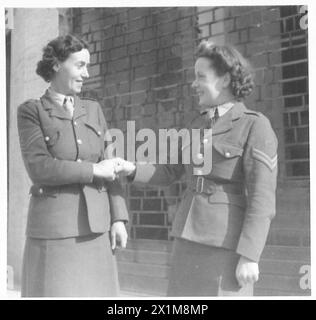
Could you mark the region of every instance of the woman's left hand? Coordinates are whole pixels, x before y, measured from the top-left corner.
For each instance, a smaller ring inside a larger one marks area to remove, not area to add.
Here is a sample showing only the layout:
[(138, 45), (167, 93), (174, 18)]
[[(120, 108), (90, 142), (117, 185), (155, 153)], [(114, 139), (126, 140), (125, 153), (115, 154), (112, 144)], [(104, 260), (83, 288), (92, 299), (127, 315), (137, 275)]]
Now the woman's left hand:
[(128, 236), (124, 222), (120, 221), (117, 221), (112, 224), (110, 232), (111, 236), (111, 247), (113, 251), (116, 248), (117, 240), (122, 248), (126, 248), (127, 240)]
[(258, 263), (255, 262), (245, 257), (241, 256), (237, 265), (235, 274), (238, 282), (241, 287), (246, 286), (246, 285), (251, 283), (252, 284), (256, 282), (259, 278), (259, 270)]

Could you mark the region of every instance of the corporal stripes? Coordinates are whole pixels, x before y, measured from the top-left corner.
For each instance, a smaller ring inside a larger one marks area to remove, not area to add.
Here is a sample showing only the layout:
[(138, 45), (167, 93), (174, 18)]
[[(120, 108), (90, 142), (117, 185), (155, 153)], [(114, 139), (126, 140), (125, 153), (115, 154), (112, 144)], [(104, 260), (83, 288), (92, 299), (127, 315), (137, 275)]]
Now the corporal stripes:
[(275, 169), (276, 168), (278, 159), (277, 154), (273, 157), (271, 158), (270, 156), (263, 152), (255, 148), (253, 148), (252, 151), (253, 158), (265, 164), (271, 171)]

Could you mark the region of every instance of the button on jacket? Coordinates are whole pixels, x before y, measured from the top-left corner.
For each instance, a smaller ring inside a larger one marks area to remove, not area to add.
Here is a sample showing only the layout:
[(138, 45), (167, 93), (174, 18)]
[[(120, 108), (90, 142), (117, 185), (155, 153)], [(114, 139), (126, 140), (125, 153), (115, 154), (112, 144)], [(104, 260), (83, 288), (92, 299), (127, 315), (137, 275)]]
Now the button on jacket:
[[(232, 108), (219, 118), (202, 142), (204, 148), (212, 148), (212, 168), (210, 172), (204, 174), (203, 170), (197, 170), (198, 175), (193, 174), (193, 164), (181, 164), (181, 155), (179, 158), (180, 164), (174, 165), (137, 164), (134, 182), (155, 185), (169, 185), (185, 174), (187, 188), (178, 209), (173, 224), (172, 235), (203, 244), (231, 249), (244, 256), (254, 261), (258, 261), (265, 244), (271, 221), (275, 214), (275, 198), (277, 174), (277, 139), (268, 119), (260, 113), (252, 111), (246, 108), (243, 103), (237, 102)], [(190, 124), (192, 128), (208, 129), (209, 122), (205, 118), (199, 117)], [(190, 141), (181, 148), (191, 147), (190, 140), (186, 141)]]
[(31, 237), (40, 238), (60, 238), (77, 236), (108, 231), (112, 222), (119, 220), (128, 221), (128, 215), (123, 190), (119, 182), (108, 182), (103, 179), (97, 179), (93, 177), (93, 164), (107, 158), (104, 147), (104, 138), (107, 127), (102, 111), (97, 101), (74, 97), (74, 113), (72, 118), (64, 109), (53, 100), (48, 91), (38, 100), (29, 100), (18, 107), (18, 127), (22, 156), (29, 176), (33, 183), (30, 191), (31, 195), (26, 234)]

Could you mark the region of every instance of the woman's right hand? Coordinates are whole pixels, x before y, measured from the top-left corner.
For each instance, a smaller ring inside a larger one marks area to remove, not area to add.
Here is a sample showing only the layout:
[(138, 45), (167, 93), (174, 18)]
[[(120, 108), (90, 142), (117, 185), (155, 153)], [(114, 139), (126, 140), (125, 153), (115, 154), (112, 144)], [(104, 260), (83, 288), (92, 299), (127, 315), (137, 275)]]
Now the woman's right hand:
[(116, 168), (116, 159), (107, 159), (97, 163), (93, 164), (93, 175), (96, 177), (103, 178), (110, 181), (114, 181), (116, 177), (115, 166)]

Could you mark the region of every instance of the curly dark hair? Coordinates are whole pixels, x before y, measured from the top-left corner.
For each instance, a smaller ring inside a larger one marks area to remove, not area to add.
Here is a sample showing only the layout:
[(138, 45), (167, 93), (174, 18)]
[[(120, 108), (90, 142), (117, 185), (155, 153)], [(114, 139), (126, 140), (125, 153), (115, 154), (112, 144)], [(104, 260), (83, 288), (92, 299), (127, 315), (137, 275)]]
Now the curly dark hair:
[(231, 82), (230, 84), (232, 92), (235, 98), (239, 100), (249, 95), (252, 91), (254, 87), (254, 77), (252, 69), (248, 62), (236, 49), (231, 46), (227, 45), (215, 45), (214, 43), (204, 40), (199, 44), (199, 45), (196, 51), (196, 58), (202, 57), (207, 58), (213, 62), (212, 65), (218, 75), (221, 76), (228, 72), (231, 77)]
[(80, 51), (83, 49), (89, 49), (88, 44), (84, 40), (74, 36), (74, 35), (69, 34), (64, 36), (60, 36), (50, 41), (43, 49), (43, 53), (42, 58), (37, 64), (36, 73), (43, 78), (46, 82), (50, 82), (55, 72), (53, 68), (57, 61), (62, 62), (66, 60), (69, 56), (72, 53)]

